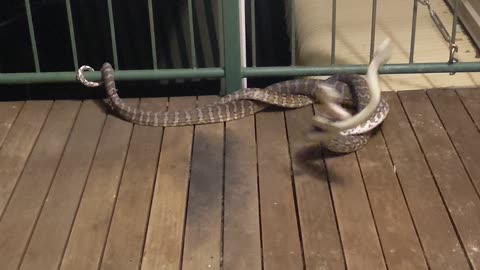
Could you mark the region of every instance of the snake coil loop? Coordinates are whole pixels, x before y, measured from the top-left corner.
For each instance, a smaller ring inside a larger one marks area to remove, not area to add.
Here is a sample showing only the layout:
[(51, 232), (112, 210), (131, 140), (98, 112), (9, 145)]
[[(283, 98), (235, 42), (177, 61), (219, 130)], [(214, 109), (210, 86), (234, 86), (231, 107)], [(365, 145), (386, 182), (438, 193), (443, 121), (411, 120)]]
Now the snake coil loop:
[(84, 85), (88, 87), (97, 87), (103, 84), (103, 82), (91, 82), (84, 78), (84, 71), (95, 71), (93, 68), (87, 65), (83, 65), (78, 69), (76, 78)]
[(391, 57), (391, 40), (388, 38), (381, 43), (372, 60), (368, 68), (367, 75), (367, 79), (369, 86), (370, 101), (366, 107), (355, 115), (339, 121), (332, 121), (324, 117), (318, 115), (314, 115), (312, 121), (314, 126), (328, 133), (336, 134), (354, 127), (359, 124), (368, 120), (375, 112), (381, 100), (381, 91), (378, 76), (378, 68), (382, 65)]

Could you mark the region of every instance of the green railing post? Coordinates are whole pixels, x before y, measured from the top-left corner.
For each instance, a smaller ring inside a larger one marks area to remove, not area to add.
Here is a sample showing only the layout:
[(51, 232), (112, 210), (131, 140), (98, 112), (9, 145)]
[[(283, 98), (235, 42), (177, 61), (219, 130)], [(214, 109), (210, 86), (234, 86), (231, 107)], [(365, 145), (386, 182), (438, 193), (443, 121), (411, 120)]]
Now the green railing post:
[(242, 71), (241, 67), (240, 46), (239, 7), (239, 0), (223, 0), (223, 21), (222, 19), (223, 26), (224, 54), (225, 84), (225, 92), (228, 94), (241, 89)]

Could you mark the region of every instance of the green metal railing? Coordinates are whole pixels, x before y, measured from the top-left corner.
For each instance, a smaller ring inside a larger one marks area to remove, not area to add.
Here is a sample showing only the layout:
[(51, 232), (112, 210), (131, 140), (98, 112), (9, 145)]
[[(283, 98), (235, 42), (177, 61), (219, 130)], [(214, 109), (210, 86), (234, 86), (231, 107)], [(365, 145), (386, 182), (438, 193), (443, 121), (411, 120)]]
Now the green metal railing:
[[(295, 1), (291, 0), (290, 6), (291, 24), (290, 33), (291, 45), (291, 65), (284, 67), (258, 67), (256, 60), (255, 2), (251, 0), (250, 18), (251, 29), (252, 67), (241, 67), (241, 50), (239, 29), (240, 25), (238, 1), (228, 0), (218, 0), (217, 4), (221, 7), (219, 15), (219, 42), (221, 67), (214, 67), (198, 68), (195, 47), (195, 38), (192, 7), (192, 0), (188, 0), (188, 24), (191, 64), (191, 68), (173, 69), (158, 69), (155, 38), (154, 16), (152, 0), (148, 0), (148, 12), (150, 31), (153, 69), (147, 70), (121, 70), (118, 63), (117, 44), (115, 37), (115, 23), (113, 13), (112, 0), (107, 0), (108, 16), (112, 44), (113, 60), (113, 65), (116, 70), (115, 74), (116, 80), (150, 80), (200, 78), (223, 78), (226, 92), (230, 93), (240, 89), (242, 78), (255, 77), (296, 76), (331, 75), (341, 72), (347, 72), (363, 74), (367, 72), (368, 65), (335, 65), (336, 5), (336, 0), (332, 4), (331, 66), (307, 67), (296, 66), (295, 51)], [(450, 43), (451, 55), (451, 60), (457, 60), (453, 57), (456, 49), (455, 40), (458, 12), (458, 0), (455, 1), (454, 10), (454, 18), (452, 26), (451, 37), (435, 20), (435, 14), (430, 8), (427, 0), (413, 0), (413, 13), (409, 62), (402, 64), (386, 64), (378, 71), (383, 74), (476, 72), (480, 72), (480, 62), (463, 62), (451, 61), (443, 63), (414, 63), (416, 23), (418, 3), (428, 6), (431, 15), (445, 39)], [(50, 72), (41, 72), (35, 35), (35, 29), (30, 6), (30, 0), (25, 0), (25, 5), (35, 72), (17, 73), (0, 73), (0, 84), (27, 84), (72, 82), (76, 81), (76, 71)], [(70, 0), (65, 0), (74, 68), (78, 69), (79, 65)], [(375, 28), (377, 13), (377, 1), (373, 0), (370, 46), (370, 60), (374, 56)], [(85, 77), (91, 81), (100, 79), (100, 72), (88, 72)]]

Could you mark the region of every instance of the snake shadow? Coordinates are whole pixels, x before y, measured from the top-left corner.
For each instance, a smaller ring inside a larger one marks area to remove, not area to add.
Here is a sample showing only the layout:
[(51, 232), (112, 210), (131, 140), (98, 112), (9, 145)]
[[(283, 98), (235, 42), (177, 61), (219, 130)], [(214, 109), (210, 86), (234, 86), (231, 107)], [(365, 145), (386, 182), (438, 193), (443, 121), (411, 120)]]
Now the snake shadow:
[[(308, 174), (313, 177), (317, 179), (332, 182), (341, 183), (348, 180), (337, 174), (335, 170), (329, 169), (326, 163), (327, 159), (333, 159), (340, 158), (346, 155), (354, 155), (356, 152), (348, 153), (337, 153), (329, 150), (323, 147), (318, 144), (309, 144), (298, 148), (296, 151), (292, 151), (292, 162), (300, 169), (298, 174)], [(377, 136), (380, 131), (380, 128), (377, 128), (371, 131), (370, 137)], [(342, 168), (346, 170), (353, 168)]]
[(319, 181), (323, 181), (339, 183), (343, 183), (344, 179), (340, 176), (333, 170), (328, 168), (326, 162), (328, 159), (340, 157), (346, 154), (333, 152), (317, 144), (310, 145), (305, 145), (296, 150), (292, 152), (292, 161), (296, 168), (294, 172), (294, 178), (305, 174), (310, 176)]

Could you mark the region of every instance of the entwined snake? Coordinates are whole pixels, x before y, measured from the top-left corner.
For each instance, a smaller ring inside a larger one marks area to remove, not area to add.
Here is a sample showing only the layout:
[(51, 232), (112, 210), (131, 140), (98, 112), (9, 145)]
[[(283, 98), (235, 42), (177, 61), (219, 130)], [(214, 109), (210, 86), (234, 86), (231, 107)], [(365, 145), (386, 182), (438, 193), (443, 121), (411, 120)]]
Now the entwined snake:
[[(371, 97), (368, 82), (362, 76), (354, 74), (340, 74), (333, 76), (326, 80), (310, 79), (305, 78), (277, 83), (262, 89), (256, 88), (249, 88), (241, 90), (223, 97), (218, 101), (209, 105), (188, 110), (174, 111), (147, 111), (125, 104), (118, 95), (114, 79), (113, 68), (108, 62), (101, 67), (102, 80), (108, 97), (107, 101), (110, 106), (119, 116), (125, 120), (139, 125), (169, 127), (175, 126), (194, 125), (231, 121), (255, 114), (272, 105), (287, 108), (298, 108), (310, 105), (316, 102), (323, 103), (323, 107), (314, 118), (314, 126), (316, 118), (318, 126), (326, 126), (318, 124), (321, 119), (342, 120), (352, 116), (344, 109), (332, 108), (332, 99), (337, 106), (342, 105), (357, 113), (354, 117), (358, 117), (358, 113), (368, 107)], [(389, 111), (389, 105), (379, 97), (378, 104), (374, 109), (372, 114), (365, 117), (367, 120), (351, 128), (346, 128), (337, 132), (326, 132), (318, 131), (320, 142), (326, 148), (335, 152), (346, 153), (356, 151), (365, 145), (370, 137), (373, 130), (382, 123)], [(78, 77), (86, 86), (96, 86), (100, 84), (88, 82), (82, 76)], [(372, 61), (377, 67), (380, 63)], [(330, 103), (324, 101), (328, 99)]]

